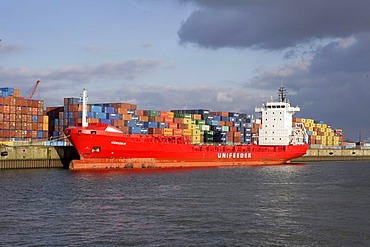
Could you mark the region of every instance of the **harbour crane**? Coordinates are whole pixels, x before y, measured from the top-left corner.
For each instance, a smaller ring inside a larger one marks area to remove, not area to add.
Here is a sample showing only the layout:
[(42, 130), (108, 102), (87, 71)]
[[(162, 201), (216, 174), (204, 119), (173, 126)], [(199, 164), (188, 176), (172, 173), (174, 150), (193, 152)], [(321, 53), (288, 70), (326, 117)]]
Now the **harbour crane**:
[(36, 90), (38, 86), (41, 81), (39, 80), (37, 80), (35, 84), (32, 88), (28, 94), (26, 98), (28, 99), (32, 99), (32, 97), (33, 97)]

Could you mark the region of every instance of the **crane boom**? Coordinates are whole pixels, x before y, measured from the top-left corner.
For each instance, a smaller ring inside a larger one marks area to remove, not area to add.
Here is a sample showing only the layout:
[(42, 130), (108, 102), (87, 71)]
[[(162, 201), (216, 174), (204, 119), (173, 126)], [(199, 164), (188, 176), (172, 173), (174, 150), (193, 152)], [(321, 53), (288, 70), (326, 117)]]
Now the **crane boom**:
[(34, 97), (34, 93), (35, 93), (39, 83), (40, 83), (40, 80), (37, 80), (35, 84), (28, 95), (27, 94), (27, 99), (32, 99), (33, 95)]

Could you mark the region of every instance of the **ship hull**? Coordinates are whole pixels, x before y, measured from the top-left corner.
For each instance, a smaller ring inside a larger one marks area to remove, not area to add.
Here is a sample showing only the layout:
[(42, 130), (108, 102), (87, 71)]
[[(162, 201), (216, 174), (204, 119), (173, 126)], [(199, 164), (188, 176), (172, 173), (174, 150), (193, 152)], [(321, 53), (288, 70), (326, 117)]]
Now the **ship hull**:
[(181, 168), (213, 167), (253, 166), (260, 165), (279, 165), (287, 163), (292, 159), (300, 157), (307, 152), (308, 144), (300, 145), (272, 146), (246, 145), (223, 146), (209, 145), (193, 145), (175, 136), (157, 136), (127, 135), (120, 133), (113, 133), (104, 131), (104, 128), (77, 127), (67, 130), (70, 140), (77, 150), (80, 156), (80, 160), (73, 160), (70, 164), (70, 170), (109, 169)]

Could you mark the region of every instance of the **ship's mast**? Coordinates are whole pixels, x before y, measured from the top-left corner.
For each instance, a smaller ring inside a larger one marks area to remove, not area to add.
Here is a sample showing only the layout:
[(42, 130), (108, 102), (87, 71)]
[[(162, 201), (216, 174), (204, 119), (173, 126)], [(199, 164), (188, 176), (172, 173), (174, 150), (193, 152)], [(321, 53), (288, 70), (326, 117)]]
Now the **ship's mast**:
[(279, 102), (284, 102), (288, 103), (288, 101), (286, 97), (287, 96), (287, 92), (285, 88), (286, 87), (281, 86), (278, 91)]
[(87, 91), (84, 89), (83, 89), (81, 97), (82, 103), (82, 127), (86, 127), (88, 126), (87, 117), (87, 99), (88, 101)]

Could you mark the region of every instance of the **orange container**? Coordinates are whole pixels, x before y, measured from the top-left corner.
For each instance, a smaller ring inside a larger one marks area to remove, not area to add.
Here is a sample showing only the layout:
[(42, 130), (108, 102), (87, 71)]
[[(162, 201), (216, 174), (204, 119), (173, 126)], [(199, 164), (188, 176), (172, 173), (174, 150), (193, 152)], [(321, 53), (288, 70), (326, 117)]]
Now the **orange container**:
[(174, 119), (173, 118), (165, 117), (164, 118), (164, 122), (167, 123), (173, 123)]
[(177, 129), (178, 128), (178, 124), (176, 123), (169, 123), (168, 126), (168, 128)]
[(183, 129), (173, 129), (173, 135), (179, 136), (183, 135)]

